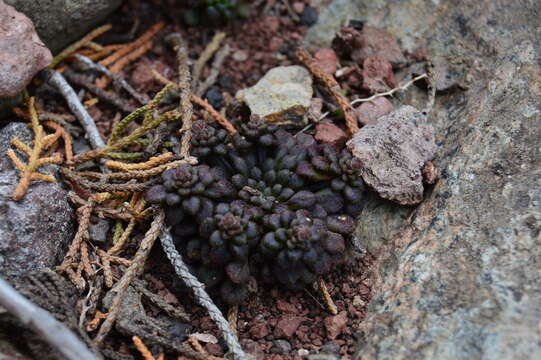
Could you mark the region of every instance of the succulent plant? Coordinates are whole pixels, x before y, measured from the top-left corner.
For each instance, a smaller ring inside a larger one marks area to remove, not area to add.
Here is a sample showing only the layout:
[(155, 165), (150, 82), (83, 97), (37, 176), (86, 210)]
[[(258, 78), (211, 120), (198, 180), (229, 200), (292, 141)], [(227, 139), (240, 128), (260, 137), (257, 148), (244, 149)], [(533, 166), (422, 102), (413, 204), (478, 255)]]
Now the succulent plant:
[(275, 125), (269, 125), (257, 116), (251, 116), (249, 121), (235, 123), (239, 132), (231, 137), (216, 125), (197, 120), (193, 125), (192, 151), (203, 165), (185, 165), (164, 172), (157, 183), (146, 192), (146, 201), (162, 204), (166, 208), (167, 220), (178, 240), (178, 246), (195, 273), (206, 284), (207, 288), (228, 303), (239, 303), (249, 295), (248, 280), (254, 278), (267, 282), (277, 283), (289, 289), (301, 289), (343, 261), (347, 238), (353, 233), (355, 226), (354, 218), (362, 210), (365, 186), (357, 171), (355, 160), (348, 149), (340, 150), (331, 145), (317, 143), (312, 135), (302, 134), (294, 135)]

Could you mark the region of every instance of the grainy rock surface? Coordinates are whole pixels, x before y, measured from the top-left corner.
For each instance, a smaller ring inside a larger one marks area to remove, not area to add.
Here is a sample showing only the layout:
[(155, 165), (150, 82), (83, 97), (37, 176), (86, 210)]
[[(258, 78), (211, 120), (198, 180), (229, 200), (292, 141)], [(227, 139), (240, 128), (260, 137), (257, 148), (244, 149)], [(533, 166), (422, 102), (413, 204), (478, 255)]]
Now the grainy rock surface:
[(411, 106), (404, 106), (382, 117), (376, 123), (363, 126), (347, 144), (357, 159), (361, 160), (361, 167), (360, 171), (364, 181), (371, 187), (383, 198), (405, 205), (417, 204), (422, 200), (424, 188), (423, 183), (422, 169), (425, 163), (433, 158), (436, 150), (436, 145), (434, 141), (434, 131), (431, 125), (426, 124), (426, 115)]
[(238, 91), (236, 95), (237, 99), (246, 103), (253, 114), (257, 114), (266, 119), (266, 121), (279, 124), (284, 124), (291, 123), (298, 124), (303, 122), (305, 114), (308, 110), (313, 93), (311, 76), (307, 69), (301, 66), (283, 66), (274, 68), (268, 71), (263, 78), (260, 79), (257, 84), (249, 88)]
[(389, 113), (394, 110), (394, 105), (385, 97), (379, 97), (371, 101), (365, 102), (360, 105), (355, 109), (355, 113), (361, 125), (365, 125), (376, 122), (378, 118)]
[[(67, 193), (59, 183), (39, 182), (33, 182), (24, 198), (17, 202), (11, 200), (11, 195), (19, 180), (18, 172), (14, 168), (11, 162), (5, 155), (10, 146), (10, 139), (17, 135), (24, 143), (31, 144), (32, 135), (26, 124), (13, 122), (0, 130), (0, 275), (9, 277), (20, 275), (31, 271), (54, 266), (62, 259), (68, 244), (72, 239), (74, 228), (74, 216), (73, 211), (67, 200)], [(58, 167), (53, 164), (40, 168), (43, 173), (50, 174), (56, 174)]]
[[(359, 223), (359, 237), (367, 249), (377, 256), (373, 276), (374, 292), (366, 320), (359, 325), (359, 341), (355, 359), (492, 359), (537, 359), (541, 351), (541, 279), (538, 272), (541, 259), (541, 156), (539, 147), (541, 114), (540, 24), (538, 2), (491, 0), (469, 1), (393, 0), (358, 1), (365, 9), (362, 20), (375, 21), (400, 39), (402, 46), (411, 49), (427, 46), (432, 54), (444, 56), (467, 65), (468, 91), (457, 91), (436, 98), (435, 112), (428, 118), (434, 127), (439, 148), (434, 162), (441, 171), (441, 177), (418, 207), (410, 208), (375, 199), (369, 200)], [(403, 101), (421, 109), (426, 103), (426, 96), (412, 86), (404, 96)]]
[(121, 4), (122, 0), (64, 0), (46, 1), (24, 0), (5, 0), (6, 3), (12, 5), (19, 11), (27, 15), (34, 23), (38, 33), (43, 41), (54, 53), (58, 52), (68, 44), (78, 39), (87, 32), (92, 29), (105, 19), (105, 17), (117, 8)]
[(36, 32), (32, 21), (26, 16), (0, 0), (0, 98), (8, 98), (16, 96), (28, 83), (37, 72), (49, 65), (52, 59), (52, 55), (48, 48), (42, 42)]

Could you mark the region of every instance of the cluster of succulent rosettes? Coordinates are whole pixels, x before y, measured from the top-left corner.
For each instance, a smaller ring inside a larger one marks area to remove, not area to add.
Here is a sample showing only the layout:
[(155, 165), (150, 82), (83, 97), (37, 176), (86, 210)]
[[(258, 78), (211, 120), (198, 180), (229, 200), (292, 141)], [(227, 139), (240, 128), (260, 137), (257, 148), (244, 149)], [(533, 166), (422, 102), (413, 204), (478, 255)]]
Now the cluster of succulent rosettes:
[(177, 245), (194, 272), (211, 292), (219, 294), (222, 299), (231, 304), (242, 302), (249, 293), (247, 285), (254, 279), (277, 283), (291, 289), (299, 289), (313, 282), (343, 260), (346, 241), (356, 228), (354, 218), (362, 209), (365, 187), (357, 172), (354, 158), (347, 149), (340, 150), (331, 145), (317, 143), (313, 136), (301, 133), (294, 135), (275, 125), (270, 125), (253, 115), (247, 123), (235, 125), (239, 133), (230, 137), (213, 124), (194, 122), (193, 154), (200, 154), (199, 161), (202, 165), (186, 165), (164, 172), (157, 183), (146, 192), (146, 201), (162, 204), (166, 208), (167, 219), (178, 241)]

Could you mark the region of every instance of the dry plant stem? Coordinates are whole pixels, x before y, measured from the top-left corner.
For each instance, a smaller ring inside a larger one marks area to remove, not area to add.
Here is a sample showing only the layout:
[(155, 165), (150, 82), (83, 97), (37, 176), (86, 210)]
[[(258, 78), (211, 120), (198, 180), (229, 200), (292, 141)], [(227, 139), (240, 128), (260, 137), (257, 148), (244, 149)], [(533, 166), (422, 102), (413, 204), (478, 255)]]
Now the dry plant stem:
[(176, 56), (178, 65), (178, 71), (179, 75), (178, 88), (180, 92), (180, 102), (179, 106), (182, 114), (182, 127), (180, 131), (182, 135), (180, 150), (180, 155), (184, 158), (190, 157), (191, 133), (193, 109), (190, 97), (191, 91), (190, 82), (190, 73), (188, 63), (188, 51), (186, 43), (180, 34), (176, 33), (168, 35), (166, 39), (176, 52)]
[(99, 132), (93, 119), (88, 113), (71, 86), (67, 82), (61, 74), (55, 71), (49, 71), (50, 76), (49, 83), (53, 86), (63, 95), (67, 102), (70, 109), (81, 123), (87, 134), (91, 145), (95, 149), (103, 148), (105, 144)]
[(19, 319), (23, 324), (28, 326), (35, 331), (53, 347), (70, 360), (95, 360), (102, 357), (92, 353), (82, 341), (70, 330), (61, 323), (56, 320), (53, 316), (46, 311), (32, 303), (21, 295), (3, 279), (0, 277), (0, 304), (8, 311)]
[(152, 247), (159, 236), (164, 222), (165, 216), (163, 211), (158, 212), (145, 236), (141, 242), (139, 248), (133, 258), (132, 263), (117, 283), (114, 288), (110, 290), (116, 293), (112, 301), (107, 318), (101, 326), (95, 339), (95, 343), (99, 345), (102, 344), (105, 338), (111, 329), (118, 315), (122, 302), (123, 297), (128, 287), (137, 275), (142, 269), (144, 265)]
[(61, 135), (64, 142), (64, 146), (65, 150), (66, 160), (69, 164), (73, 159), (73, 141), (71, 135), (60, 125), (52, 121), (48, 121), (43, 124), (48, 127), (61, 132)]
[(239, 308), (238, 305), (234, 305), (229, 308), (227, 316), (228, 320), (229, 323), (234, 334), (236, 335), (238, 334), (237, 330), (238, 312)]
[[(134, 229), (136, 224), (136, 219), (133, 215), (126, 228), (122, 234), (115, 243), (112, 248), (109, 249), (107, 253), (109, 255), (115, 255), (119, 253), (122, 249), (126, 243)], [(143, 209), (146, 203), (144, 199), (140, 199), (138, 202), (139, 197), (136, 193), (132, 198), (137, 202), (135, 206), (135, 212), (140, 213)]]
[(133, 170), (128, 172), (116, 173), (108, 173), (92, 172), (88, 171), (84, 172), (74, 172), (78, 176), (85, 177), (89, 177), (106, 181), (109, 180), (120, 180), (143, 179), (155, 176), (161, 174), (163, 171), (187, 164), (193, 165), (197, 165), (197, 161), (193, 158), (177, 160), (156, 167), (148, 170)]
[(151, 40), (146, 41), (148, 42), (143, 43), (140, 47), (136, 48), (133, 52), (120, 59), (116, 62), (110, 68), (111, 73), (117, 74), (127, 65), (146, 53), (147, 51), (151, 49), (153, 44)]
[[(189, 270), (175, 246), (170, 231), (164, 227), (160, 235), (162, 246), (167, 256), (174, 268), (176, 273), (193, 292), (197, 302), (207, 310), (211, 318), (217, 325), (223, 334), (225, 340), (232, 355), (234, 360), (244, 360), (246, 356), (239, 343), (228, 322), (206, 292), (205, 287)], [(163, 214), (163, 210), (159, 211)]]
[(133, 336), (132, 339), (135, 346), (145, 360), (156, 360), (152, 354), (143, 342), (138, 336)]
[(129, 104), (114, 93), (105, 90), (93, 84), (91, 80), (85, 76), (77, 73), (71, 70), (66, 70), (63, 74), (70, 82), (83, 87), (87, 89), (101, 99), (108, 103), (113, 105), (125, 113), (132, 113), (135, 109)]
[(403, 84), (386, 92), (375, 94), (367, 98), (365, 98), (357, 99), (351, 102), (351, 106), (359, 103), (372, 101), (379, 97), (388, 96), (390, 96), (399, 91), (401, 91), (405, 90), (415, 82), (419, 80), (427, 77), (428, 76), (425, 72), (425, 74), (422, 74)]
[(219, 48), (223, 40), (225, 39), (226, 35), (224, 32), (219, 32), (214, 35), (212, 40), (208, 43), (204, 50), (200, 55), (193, 68), (193, 73), (192, 88), (196, 89), (199, 83), (201, 72), (205, 65)]
[(87, 203), (87, 204), (78, 209), (79, 217), (78, 221), (79, 223), (77, 231), (71, 244), (67, 252), (61, 265), (57, 267), (57, 271), (64, 271), (70, 267), (75, 261), (76, 257), (79, 252), (82, 243), (89, 238), (89, 231), (90, 219), (95, 203), (91, 198)]
[(101, 192), (141, 192), (152, 186), (153, 182), (149, 181), (144, 183), (136, 183), (114, 184), (106, 184), (98, 182), (93, 182), (78, 176), (73, 170), (66, 168), (62, 168), (61, 173), (69, 179), (75, 182), (79, 185), (87, 189), (94, 190)]
[(227, 130), (230, 135), (234, 136), (237, 132), (236, 128), (224, 117), (218, 112), (206, 101), (197, 96), (192, 94), (192, 101), (204, 108), (214, 119), (218, 123)]
[(127, 44), (118, 50), (113, 54), (100, 62), (103, 66), (108, 66), (112, 64), (119, 59), (125, 55), (140, 47), (145, 43), (149, 41), (157, 32), (163, 28), (164, 23), (158, 23), (153, 26), (142, 35), (136, 40), (131, 43)]
[[(140, 115), (145, 114), (157, 107), (159, 103), (169, 92), (174, 87), (166, 85), (161, 91), (157, 93), (155, 97), (147, 104), (135, 110), (117, 123), (115, 125), (112, 130), (108, 141), (108, 145), (115, 144), (128, 126), (130, 124), (137, 119)], [(150, 121), (147, 121), (147, 123), (142, 125), (147, 125)]]
[(230, 45), (225, 44), (223, 48), (218, 51), (212, 64), (210, 74), (205, 81), (200, 83), (195, 92), (196, 95), (200, 97), (216, 82), (220, 72), (222, 66), (224, 61), (227, 57), (231, 51)]
[(338, 311), (336, 305), (335, 305), (323, 279), (319, 279), (318, 282), (318, 286), (323, 296), (327, 308), (331, 314), (336, 315), (338, 314)]
[(333, 76), (324, 71), (310, 54), (305, 49), (299, 48), (296, 53), (298, 58), (318, 80), (326, 86), (337, 104), (338, 104), (344, 115), (345, 120), (350, 136), (353, 136), (358, 130), (357, 118), (353, 111), (353, 107), (345, 96), (341, 92), (340, 86)]
[(142, 163), (137, 163), (133, 164), (116, 161), (107, 161), (105, 164), (108, 168), (113, 169), (124, 171), (143, 170), (147, 170), (163, 164), (167, 162), (172, 160), (174, 155), (170, 152), (168, 152), (151, 158), (147, 161)]
[(49, 147), (52, 143), (54, 136), (46, 136), (41, 125), (39, 123), (33, 97), (31, 97), (28, 102), (29, 115), (31, 122), (31, 126), (35, 136), (33, 148), (31, 148), (17, 138), (12, 138), (12, 144), (27, 155), (29, 157), (27, 165), (23, 164), (12, 149), (8, 150), (7, 155), (13, 162), (19, 171), (21, 177), (19, 182), (12, 195), (13, 200), (19, 201), (25, 194), (32, 180), (55, 181), (54, 177), (36, 172), (40, 166), (50, 163), (61, 163), (61, 156), (40, 158), (41, 152)]
[(147, 289), (144, 282), (140, 280), (134, 280), (133, 285), (136, 290), (142, 294), (158, 307), (163, 310), (169, 315), (175, 318), (185, 321), (190, 321), (190, 317), (184, 310), (181, 306), (177, 305), (177, 307), (171, 305), (164, 300), (164, 297), (153, 293)]
[(99, 36), (108, 31), (112, 28), (112, 25), (108, 24), (97, 28), (92, 31), (78, 41), (64, 49), (61, 53), (54, 57), (51, 63), (47, 69), (52, 69), (67, 57), (76, 51), (80, 48), (86, 45)]
[(113, 144), (75, 156), (73, 161), (76, 163), (84, 162), (95, 158), (107, 156), (107, 153), (115, 151), (125, 146), (133, 144), (133, 142), (141, 137), (151, 130), (158, 126), (162, 122), (177, 121), (181, 114), (174, 110), (163, 114), (159, 117), (146, 124), (141, 126), (125, 137), (120, 139)]
[(117, 85), (125, 90), (141, 104), (147, 104), (150, 100), (146, 94), (142, 94), (138, 92), (125, 80), (121, 76), (114, 74), (108, 69), (104, 66), (100, 64), (96, 63), (87, 57), (80, 55), (75, 55), (76, 59), (82, 64), (90, 69), (100, 72), (108, 76), (112, 79), (113, 83)]

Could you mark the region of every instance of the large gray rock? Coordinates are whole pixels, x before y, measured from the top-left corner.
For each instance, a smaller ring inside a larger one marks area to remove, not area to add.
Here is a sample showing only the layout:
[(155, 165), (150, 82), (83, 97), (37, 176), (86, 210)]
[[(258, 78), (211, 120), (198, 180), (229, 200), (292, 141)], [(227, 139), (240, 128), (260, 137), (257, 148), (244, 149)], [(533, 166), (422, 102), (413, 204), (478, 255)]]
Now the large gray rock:
[(96, 26), (121, 4), (122, 0), (63, 0), (47, 1), (25, 0), (5, 0), (5, 2), (15, 7), (17, 10), (22, 12), (32, 19), (41, 38), (44, 42), (54, 53), (58, 52), (68, 44), (78, 39), (84, 34)]
[(45, 46), (37, 34), (31, 20), (23, 14), (17, 11), (11, 6), (7, 5), (1, 0), (0, 1), (0, 42), (0, 98), (12, 98), (22, 91), (36, 73), (45, 67), (49, 65), (52, 59), (52, 54)]
[[(10, 146), (10, 140), (15, 136), (27, 144), (31, 144), (32, 134), (25, 124), (13, 122), (0, 130), (0, 274), (4, 277), (17, 276), (31, 271), (54, 266), (61, 260), (74, 233), (74, 213), (67, 200), (67, 191), (62, 188), (60, 183), (38, 182), (33, 182), (24, 198), (16, 202), (10, 198), (19, 180), (19, 175), (11, 162), (5, 155)], [(49, 165), (40, 168), (40, 172), (48, 174), (57, 174), (58, 165)]]
[[(439, 147), (435, 161), (443, 176), (417, 208), (402, 207), (377, 199), (370, 200), (360, 219), (359, 240), (375, 255), (373, 296), (365, 321), (359, 324), (359, 341), (355, 359), (538, 359), (541, 352), (541, 278), (539, 274), (541, 259), (541, 156), (540, 152), (541, 124), (540, 22), (538, 1), (472, 0), (435, 1), (431, 0), (393, 0), (353, 1), (363, 7), (363, 18), (388, 30), (400, 39), (406, 48), (427, 47), (434, 53), (467, 65), (468, 90), (440, 96), (436, 99), (435, 111), (430, 117)], [(410, 87), (403, 101), (422, 109), (427, 99), (416, 87)]]

